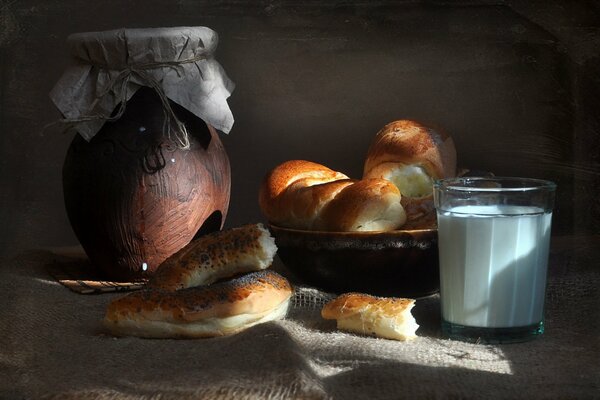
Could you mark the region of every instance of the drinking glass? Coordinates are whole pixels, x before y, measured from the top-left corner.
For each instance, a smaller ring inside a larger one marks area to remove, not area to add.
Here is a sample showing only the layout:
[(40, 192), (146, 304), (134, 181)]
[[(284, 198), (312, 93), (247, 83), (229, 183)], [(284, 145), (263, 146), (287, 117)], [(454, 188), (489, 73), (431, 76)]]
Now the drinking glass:
[(553, 203), (556, 186), (553, 182), (528, 178), (499, 177), (487, 178), (467, 177), (440, 180), (434, 183), (434, 198), (438, 221), (441, 308), (443, 333), (451, 339), (485, 343), (502, 343), (526, 341), (541, 335), (544, 330), (544, 305)]

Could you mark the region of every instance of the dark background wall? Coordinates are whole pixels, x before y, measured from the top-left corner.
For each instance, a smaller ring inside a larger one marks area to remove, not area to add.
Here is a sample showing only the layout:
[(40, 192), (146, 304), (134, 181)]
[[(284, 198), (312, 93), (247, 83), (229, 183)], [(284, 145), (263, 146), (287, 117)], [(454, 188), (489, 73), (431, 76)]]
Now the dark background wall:
[(309, 159), (359, 178), (367, 146), (378, 129), (394, 119), (411, 118), (442, 126), (456, 139), (460, 166), (492, 171), (498, 175), (528, 176), (555, 180), (559, 186), (553, 232), (557, 235), (598, 233), (600, 182), (600, 12), (596, 3), (581, 1), (514, 2), (510, 1), (378, 1), (368, 2), (330, 1), (147, 1), (1, 0), (0, 13), (0, 254), (12, 254), (24, 248), (77, 244), (64, 211), (61, 184), (61, 166), (72, 135), (41, 130), (44, 125), (60, 117), (46, 96), (70, 60), (65, 40), (69, 33), (131, 27), (206, 25), (217, 31), (221, 37), (216, 56), (238, 87), (229, 101), (237, 122), (229, 136), (221, 135), (232, 163), (232, 199), (226, 226), (262, 220), (256, 199), (259, 183), (266, 171), (282, 161), (297, 158)]

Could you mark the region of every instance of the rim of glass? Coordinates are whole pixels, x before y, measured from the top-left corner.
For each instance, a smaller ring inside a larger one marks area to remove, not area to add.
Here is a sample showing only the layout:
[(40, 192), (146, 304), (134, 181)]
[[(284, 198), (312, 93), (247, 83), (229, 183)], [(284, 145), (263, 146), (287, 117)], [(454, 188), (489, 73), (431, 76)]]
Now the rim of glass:
[[(474, 191), (483, 192), (519, 192), (543, 190), (556, 190), (556, 184), (552, 181), (534, 178), (510, 177), (460, 177), (456, 178), (447, 178), (434, 181), (434, 187), (445, 190), (468, 192)], [(470, 186), (467, 185), (468, 182), (486, 182), (492, 182), (505, 183), (514, 182), (519, 182), (523, 184), (522, 186), (505, 186), (493, 188), (486, 187)]]

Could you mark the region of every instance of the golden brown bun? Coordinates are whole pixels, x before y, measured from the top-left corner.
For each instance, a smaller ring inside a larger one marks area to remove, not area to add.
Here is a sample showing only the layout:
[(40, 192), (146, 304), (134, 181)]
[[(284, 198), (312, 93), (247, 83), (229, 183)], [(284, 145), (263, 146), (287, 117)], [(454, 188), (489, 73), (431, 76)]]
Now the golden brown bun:
[(319, 222), (322, 210), (344, 189), (349, 186), (353, 185), (355, 181), (348, 179), (334, 181), (305, 187), (306, 181), (302, 180), (296, 182), (289, 187), (280, 198), (279, 205), (279, 213), (275, 216), (273, 211), (271, 222), (283, 227), (308, 230), (315, 229), (318, 225), (323, 227), (322, 229), (328, 230)]
[(188, 288), (176, 291), (145, 290), (131, 293), (110, 303), (105, 316), (104, 325), (112, 333), (119, 336), (134, 336), (152, 338), (187, 338), (221, 336), (238, 332), (256, 324), (285, 317), (292, 292), (292, 288), (287, 280), (274, 272), (268, 270), (251, 273), (232, 280), (219, 282), (212, 285)]
[(266, 177), (261, 186), (259, 194), (259, 205), (270, 223), (283, 227), (310, 230), (341, 231), (369, 231), (394, 229), (402, 225), (406, 219), (404, 211), (400, 203), (400, 193), (390, 182), (380, 179), (358, 181), (352, 180), (343, 174), (316, 163), (300, 160), (292, 160), (284, 163), (274, 168)]
[(316, 230), (345, 231), (387, 231), (395, 229), (403, 224), (406, 220), (406, 215), (400, 201), (401, 197), (398, 189), (388, 181), (381, 179), (365, 179), (348, 186), (339, 192), (324, 208), (315, 226)]
[(323, 165), (303, 160), (290, 160), (279, 165), (268, 173), (261, 186), (259, 194), (259, 204), (265, 215), (269, 221), (280, 220), (281, 196), (293, 183), (299, 184), (303, 187), (316, 185), (343, 179), (350, 179), (345, 174), (331, 170)]
[(409, 221), (421, 218), (434, 211), (432, 195), (432, 185), (435, 180), (444, 178), (456, 176), (456, 151), (452, 138), (442, 131), (433, 129), (415, 121), (405, 120), (399, 120), (386, 125), (383, 129), (378, 132), (368, 151), (363, 174), (363, 178), (382, 178), (393, 182), (399, 189), (402, 195), (402, 204), (406, 211)]
[[(268, 173), (260, 187), (259, 196), (259, 205), (267, 220), (280, 226), (293, 227), (300, 229), (309, 229), (316, 215), (322, 206), (321, 199), (335, 195), (337, 187), (341, 189), (340, 183), (324, 187), (319, 185), (336, 181), (350, 179), (345, 174), (331, 170), (323, 165), (303, 160), (290, 160), (279, 165)], [(299, 192), (302, 188), (315, 186), (315, 194), (311, 191)], [(289, 196), (292, 191), (297, 192), (302, 199), (301, 201), (296, 201), (296, 196)]]
[(235, 228), (210, 234), (193, 241), (181, 250), (170, 257), (161, 264), (147, 284), (148, 288), (172, 291), (194, 286), (209, 284), (226, 277), (245, 272), (261, 270), (270, 267), (277, 249), (274, 241), (269, 232), (260, 224), (253, 224)]
[(397, 340), (407, 340), (415, 338), (418, 327), (410, 311), (414, 306), (415, 301), (411, 299), (374, 297), (366, 294), (356, 293), (345, 293), (327, 303), (322, 309), (321, 314), (324, 319), (336, 319), (338, 329), (368, 335)]
[(377, 134), (368, 151), (364, 169), (364, 176), (370, 175), (371, 171), (385, 163), (395, 163), (407, 165), (421, 165), (431, 177), (438, 179), (456, 176), (456, 150), (452, 138), (443, 131), (434, 129), (417, 122), (409, 120), (399, 120), (386, 125)]

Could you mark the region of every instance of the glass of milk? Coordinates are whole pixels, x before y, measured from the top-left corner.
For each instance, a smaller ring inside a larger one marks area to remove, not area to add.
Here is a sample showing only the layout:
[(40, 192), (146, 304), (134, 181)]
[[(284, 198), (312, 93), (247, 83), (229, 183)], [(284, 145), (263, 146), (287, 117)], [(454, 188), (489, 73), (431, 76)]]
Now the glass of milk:
[(487, 178), (465, 177), (441, 180), (434, 183), (434, 200), (437, 211), (440, 267), (440, 294), (443, 333), (449, 338), (484, 343), (504, 343), (530, 340), (544, 332), (544, 306), (552, 211), (556, 185), (549, 181), (535, 179), (499, 177)]

